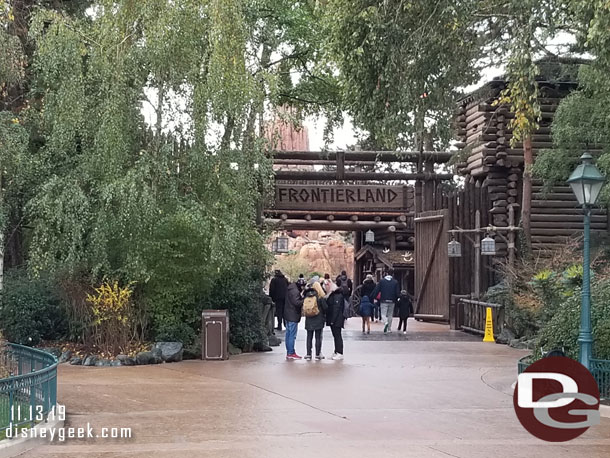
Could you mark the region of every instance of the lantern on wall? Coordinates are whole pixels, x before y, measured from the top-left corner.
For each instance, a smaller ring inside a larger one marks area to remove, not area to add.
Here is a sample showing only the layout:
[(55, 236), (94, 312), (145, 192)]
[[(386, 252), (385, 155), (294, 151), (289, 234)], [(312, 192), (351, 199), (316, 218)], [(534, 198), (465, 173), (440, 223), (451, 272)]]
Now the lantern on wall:
[(375, 241), (375, 234), (372, 230), (368, 230), (365, 234), (365, 243), (374, 243)]
[(452, 237), (452, 239), (448, 244), (448, 256), (451, 257), (461, 257), (461, 246), (460, 242), (456, 241), (454, 237)]
[(496, 251), (495, 240), (488, 235), (486, 235), (486, 237), (482, 239), (481, 244), (481, 255), (489, 256), (493, 256), (496, 255)]

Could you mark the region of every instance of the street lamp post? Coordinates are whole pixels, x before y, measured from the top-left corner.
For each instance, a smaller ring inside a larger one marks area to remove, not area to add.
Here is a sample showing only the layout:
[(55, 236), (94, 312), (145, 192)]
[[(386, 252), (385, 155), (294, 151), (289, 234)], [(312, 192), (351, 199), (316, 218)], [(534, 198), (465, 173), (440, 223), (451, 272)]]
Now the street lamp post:
[(592, 156), (588, 153), (584, 153), (581, 157), (582, 163), (578, 165), (568, 180), (573, 191), (584, 212), (583, 271), (581, 314), (580, 330), (578, 339), (579, 347), (579, 360), (588, 370), (592, 356), (593, 337), (592, 335), (591, 312), (590, 271), (590, 220), (591, 208), (597, 200), (605, 179), (594, 164)]

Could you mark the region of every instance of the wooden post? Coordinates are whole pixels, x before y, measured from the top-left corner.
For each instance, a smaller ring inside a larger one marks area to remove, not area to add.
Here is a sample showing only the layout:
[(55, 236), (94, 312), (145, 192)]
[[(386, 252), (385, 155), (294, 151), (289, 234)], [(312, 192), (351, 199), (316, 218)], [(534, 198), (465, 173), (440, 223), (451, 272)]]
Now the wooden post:
[(480, 222), (481, 216), (479, 210), (476, 210), (475, 215), (475, 228), (477, 231), (475, 234), (475, 241), (474, 248), (475, 246), (474, 259), (474, 295), (476, 300), (479, 300), (480, 296), (480, 290), (481, 268), (480, 264), (481, 262), (481, 235), (479, 231), (481, 227)]
[(390, 249), (393, 251), (397, 250), (396, 249), (396, 232), (391, 232), (390, 235), (389, 240), (390, 238)]
[[(511, 229), (508, 233), (508, 252), (509, 260), (508, 258), (509, 268), (512, 270), (514, 266), (515, 258), (515, 235), (514, 230)], [(510, 228), (513, 228), (515, 225), (515, 221), (514, 206), (510, 205), (508, 209), (508, 223)]]
[(337, 151), (336, 158), (336, 178), (339, 182), (340, 181), (344, 180), (345, 174), (345, 152), (343, 151)]

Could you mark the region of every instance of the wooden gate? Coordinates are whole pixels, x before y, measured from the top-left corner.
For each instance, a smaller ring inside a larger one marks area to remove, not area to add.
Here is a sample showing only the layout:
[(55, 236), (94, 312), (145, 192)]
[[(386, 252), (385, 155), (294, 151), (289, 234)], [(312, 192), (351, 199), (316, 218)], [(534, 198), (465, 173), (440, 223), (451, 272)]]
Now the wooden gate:
[(448, 210), (436, 210), (418, 213), (415, 219), (415, 318), (447, 321), (449, 320), (450, 288), (449, 262), (447, 245), (448, 241)]

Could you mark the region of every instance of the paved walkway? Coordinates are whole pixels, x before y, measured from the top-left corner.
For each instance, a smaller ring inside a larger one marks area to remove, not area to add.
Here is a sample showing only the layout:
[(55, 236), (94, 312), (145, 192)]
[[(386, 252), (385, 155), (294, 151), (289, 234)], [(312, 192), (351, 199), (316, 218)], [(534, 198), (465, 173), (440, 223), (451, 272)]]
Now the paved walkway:
[[(513, 411), (511, 385), (515, 380), (517, 359), (526, 353), (498, 345), (481, 343), (480, 339), (449, 331), (445, 326), (409, 322), (412, 332), (407, 340), (395, 333), (391, 337), (379, 335), (380, 324), (370, 336), (362, 336), (358, 329), (359, 324), (354, 318), (350, 323), (343, 362), (285, 361), (283, 348), (270, 353), (241, 355), (224, 362), (189, 361), (155, 366), (104, 368), (60, 366), (59, 400), (67, 406), (68, 426), (84, 426), (89, 421), (96, 430), (102, 427), (132, 427), (134, 437), (129, 440), (71, 440), (61, 445), (47, 445), (28, 453), (28, 457), (230, 457), (246, 458), (355, 457), (446, 458), (581, 457), (610, 457), (610, 419), (602, 418), (602, 423), (575, 441), (556, 445), (540, 441), (529, 435), (518, 422)], [(332, 351), (332, 336), (325, 334), (324, 350), (328, 357)], [(297, 348), (302, 351), (304, 335), (301, 331)]]

